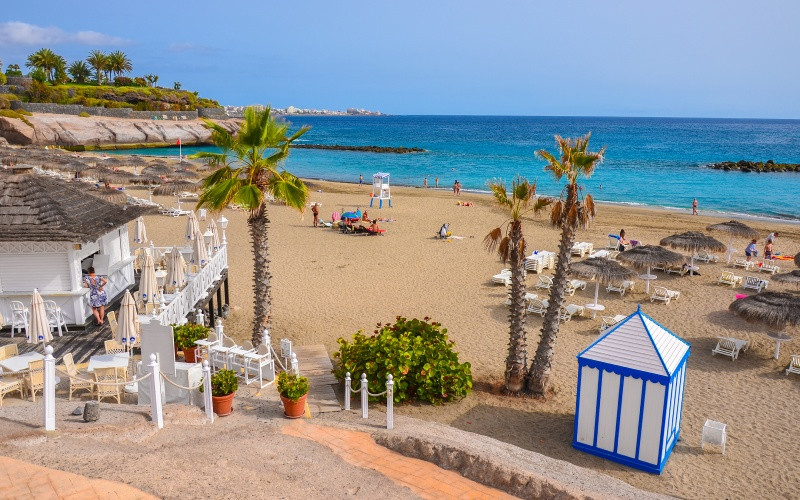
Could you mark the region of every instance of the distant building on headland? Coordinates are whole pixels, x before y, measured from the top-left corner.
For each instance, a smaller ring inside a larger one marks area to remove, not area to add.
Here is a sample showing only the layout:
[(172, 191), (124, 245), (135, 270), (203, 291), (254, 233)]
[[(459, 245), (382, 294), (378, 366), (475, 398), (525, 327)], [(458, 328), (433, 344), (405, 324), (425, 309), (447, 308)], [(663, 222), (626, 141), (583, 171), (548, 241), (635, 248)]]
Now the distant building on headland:
[[(354, 108), (349, 108), (345, 111), (338, 110), (298, 108), (293, 106), (289, 106), (286, 108), (272, 108), (273, 115), (310, 115), (333, 116), (384, 116), (384, 114), (378, 111), (372, 111), (364, 109)], [(242, 117), (246, 107), (253, 107), (260, 111), (264, 109), (264, 105), (252, 105), (250, 106), (224, 106), (226, 112), (228, 116), (233, 118)]]

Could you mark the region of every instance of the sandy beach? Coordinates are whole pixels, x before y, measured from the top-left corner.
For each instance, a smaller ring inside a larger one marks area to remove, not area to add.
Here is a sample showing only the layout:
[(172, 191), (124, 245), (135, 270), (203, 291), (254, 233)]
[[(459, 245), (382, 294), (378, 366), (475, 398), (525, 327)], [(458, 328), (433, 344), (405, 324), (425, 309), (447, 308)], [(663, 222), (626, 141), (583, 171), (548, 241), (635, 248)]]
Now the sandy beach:
[[(273, 338), (289, 338), (297, 344), (324, 344), (333, 355), (337, 339), (394, 319), (396, 315), (434, 318), (446, 327), (463, 361), (470, 361), (478, 389), (465, 400), (440, 407), (411, 404), (397, 408), (398, 413), (441, 422), (606, 473), (646, 490), (690, 498), (794, 498), (800, 495), (800, 468), (794, 455), (800, 436), (794, 409), (800, 406), (800, 386), (796, 376), (786, 377), (783, 371), (791, 355), (800, 351), (800, 339), (783, 344), (779, 361), (772, 358), (774, 347), (763, 326), (747, 324), (726, 309), (741, 290), (715, 284), (726, 264), (700, 264), (701, 276), (681, 277), (659, 273), (657, 284), (681, 291), (680, 299), (669, 304), (651, 303), (640, 280), (634, 292), (623, 297), (600, 290), (600, 303), (606, 305), (606, 314), (629, 314), (638, 307), (691, 344), (681, 438), (661, 476), (637, 471), (576, 451), (571, 447), (577, 374), (576, 355), (597, 337), (600, 319), (578, 318), (561, 326), (554, 362), (555, 395), (548, 403), (493, 395), (490, 385), (502, 379), (508, 332), (505, 288), (489, 281), (504, 265), (482, 248), (482, 237), (504, 220), (487, 195), (463, 194), (461, 200), (473, 202), (473, 207), (458, 206), (451, 191), (393, 188), (393, 209), (369, 209), (369, 186), (310, 181), (311, 200), (321, 203), (321, 218), (329, 220), (331, 212), (360, 208), (374, 217), (392, 218), (380, 226), (388, 231), (381, 238), (343, 235), (333, 230), (313, 227), (310, 211), (302, 215), (278, 204), (269, 205), (273, 295)], [(589, 241), (599, 249), (607, 244), (608, 235), (624, 228), (630, 238), (653, 244), (665, 236), (690, 229), (701, 230), (719, 218), (648, 209), (603, 205), (590, 229), (578, 233), (577, 241)], [(232, 310), (225, 331), (240, 340), (249, 339), (252, 303), (250, 251), (245, 212), (227, 210)], [(541, 214), (526, 221), (523, 227), (530, 249), (556, 250), (558, 234)], [(159, 244), (181, 243), (185, 220), (155, 215), (146, 218), (149, 236)], [(800, 226), (760, 221), (749, 222), (764, 235), (779, 230), (776, 251), (788, 254), (800, 251)], [(727, 454), (700, 448), (700, 434), (706, 417), (729, 424)], [(750, 339), (753, 346), (736, 361), (710, 354), (719, 335)], [(541, 317), (528, 315), (529, 356), (533, 355), (541, 326)], [(593, 301), (593, 286), (568, 298), (567, 303), (584, 304)], [(463, 238), (443, 241), (433, 237), (443, 222), (450, 222), (452, 234)], [(772, 283), (770, 290), (792, 290), (794, 286)], [(159, 197), (158, 202), (174, 206), (174, 198)], [(734, 242), (741, 257), (745, 241)], [(794, 263), (782, 262), (783, 270), (794, 269)], [(537, 281), (533, 273), (528, 278), (529, 288)]]

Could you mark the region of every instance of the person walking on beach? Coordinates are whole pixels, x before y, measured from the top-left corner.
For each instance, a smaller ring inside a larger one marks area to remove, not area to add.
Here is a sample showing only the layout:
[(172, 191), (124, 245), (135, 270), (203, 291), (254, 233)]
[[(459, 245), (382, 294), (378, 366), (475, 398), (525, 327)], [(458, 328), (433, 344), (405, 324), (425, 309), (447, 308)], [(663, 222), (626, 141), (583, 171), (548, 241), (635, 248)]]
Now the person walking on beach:
[(778, 238), (779, 234), (778, 232), (772, 232), (767, 236), (767, 240), (770, 241), (772, 241), (774, 243), (777, 236)]
[(694, 215), (698, 215), (697, 206), (698, 208), (698, 202), (697, 198), (694, 198), (692, 204), (692, 214)]
[(439, 179), (437, 176), (435, 179), (435, 188), (438, 189), (439, 185)]
[(360, 186), (363, 185), (363, 176), (361, 173), (359, 176), (359, 184)]
[(458, 181), (456, 180), (453, 185), (452, 189), (455, 197), (458, 193)]
[(426, 190), (428, 187), (428, 180), (426, 176), (424, 179), (423, 185)]
[(313, 220), (313, 225), (314, 227), (318, 227), (319, 219), (319, 207), (318, 203), (315, 203), (312, 208)]
[(757, 241), (756, 239), (752, 239), (750, 244), (745, 248), (746, 261), (750, 261), (752, 257), (753, 256), (757, 256), (757, 252), (756, 245)]

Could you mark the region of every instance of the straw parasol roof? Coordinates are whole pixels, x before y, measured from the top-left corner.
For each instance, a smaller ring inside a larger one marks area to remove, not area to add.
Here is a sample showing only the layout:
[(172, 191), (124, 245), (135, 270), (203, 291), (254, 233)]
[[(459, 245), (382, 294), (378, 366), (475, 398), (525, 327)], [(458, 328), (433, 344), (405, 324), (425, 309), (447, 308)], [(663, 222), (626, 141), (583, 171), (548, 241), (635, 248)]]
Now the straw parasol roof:
[(617, 257), (618, 260), (628, 263), (639, 269), (648, 269), (654, 265), (660, 264), (669, 265), (679, 265), (683, 263), (684, 257), (680, 254), (671, 251), (661, 246), (653, 245), (640, 245), (620, 253)]
[(173, 173), (173, 169), (162, 163), (154, 163), (142, 169), (142, 173), (150, 174), (155, 175), (168, 175)]
[(173, 195), (185, 191), (195, 192), (201, 188), (200, 184), (192, 182), (180, 180), (165, 182), (157, 187), (152, 193), (156, 195)]
[(108, 202), (123, 205), (127, 203), (127, 195), (123, 192), (116, 189), (112, 189), (103, 187), (94, 187), (84, 188), (84, 192)]
[(603, 258), (589, 258), (573, 263), (569, 272), (579, 277), (590, 280), (595, 280), (599, 283), (616, 283), (636, 276), (636, 272), (621, 265), (615, 261)]
[(200, 176), (194, 172), (184, 169), (180, 169), (176, 170), (169, 174), (166, 174), (167, 177), (174, 179), (196, 179)]
[(660, 245), (667, 246), (688, 251), (694, 253), (700, 250), (704, 250), (714, 252), (720, 252), (726, 250), (727, 246), (714, 238), (703, 233), (695, 231), (689, 231), (684, 233), (674, 235), (664, 238), (660, 241)]
[(138, 176), (130, 172), (109, 170), (109, 171), (103, 173), (101, 178), (105, 181), (111, 183), (129, 183), (138, 178)]
[(800, 297), (787, 293), (766, 291), (744, 298), (736, 300), (729, 306), (729, 310), (749, 322), (759, 322), (780, 330), (784, 329), (788, 325), (795, 325), (800, 324)]
[(795, 284), (800, 284), (800, 270), (795, 270), (785, 273), (776, 274), (770, 278), (776, 282)]
[(747, 239), (757, 238), (759, 234), (758, 231), (740, 222), (733, 220), (727, 222), (710, 225), (706, 227), (706, 230), (711, 231), (716, 231), (726, 233), (733, 237), (749, 238)]
[(141, 184), (156, 185), (161, 184), (165, 181), (159, 177), (160, 176), (145, 173), (145, 174), (136, 175), (128, 181), (132, 184)]

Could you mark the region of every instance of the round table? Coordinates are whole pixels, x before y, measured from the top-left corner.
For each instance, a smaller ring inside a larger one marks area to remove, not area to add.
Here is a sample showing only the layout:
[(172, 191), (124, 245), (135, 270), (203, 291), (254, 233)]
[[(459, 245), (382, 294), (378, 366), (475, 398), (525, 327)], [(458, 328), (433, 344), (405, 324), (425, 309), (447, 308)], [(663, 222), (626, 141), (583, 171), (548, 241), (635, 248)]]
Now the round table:
[(658, 279), (657, 278), (657, 276), (652, 274), (643, 274), (638, 276), (640, 279), (646, 282), (646, 293), (650, 294), (649, 293), (649, 291), (650, 281)]
[(605, 310), (605, 306), (598, 304), (590, 303), (592, 304), (587, 304), (583, 307), (592, 311), (592, 318), (593, 320), (596, 316), (596, 312), (601, 312)]
[(771, 331), (766, 334), (770, 339), (774, 340), (776, 344), (774, 356), (775, 360), (779, 358), (779, 354), (781, 342), (783, 342), (792, 340), (791, 336), (783, 332), (777, 332)]

